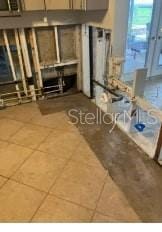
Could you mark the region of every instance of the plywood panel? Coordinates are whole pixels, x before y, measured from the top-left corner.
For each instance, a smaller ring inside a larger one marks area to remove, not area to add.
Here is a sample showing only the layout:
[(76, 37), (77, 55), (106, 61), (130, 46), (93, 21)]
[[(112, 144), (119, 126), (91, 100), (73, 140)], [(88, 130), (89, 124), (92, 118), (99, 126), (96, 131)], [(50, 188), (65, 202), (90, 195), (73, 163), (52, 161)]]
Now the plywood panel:
[(59, 43), (60, 51), (61, 61), (65, 61), (72, 60), (76, 59), (76, 30), (75, 26), (60, 26), (58, 29), (59, 39)]
[(36, 30), (37, 40), (39, 55), (40, 63), (43, 65), (50, 65), (56, 63), (57, 60), (56, 55), (56, 49), (55, 40), (54, 29), (53, 27), (49, 27), (47, 28), (37, 28)]

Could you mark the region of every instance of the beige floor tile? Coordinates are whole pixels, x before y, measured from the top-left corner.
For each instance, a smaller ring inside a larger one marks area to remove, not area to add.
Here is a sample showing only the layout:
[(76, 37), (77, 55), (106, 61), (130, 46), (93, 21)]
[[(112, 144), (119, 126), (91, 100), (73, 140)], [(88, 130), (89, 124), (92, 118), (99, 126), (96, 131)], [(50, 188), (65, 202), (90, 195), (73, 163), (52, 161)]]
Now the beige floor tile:
[(79, 145), (76, 150), (73, 156), (72, 155), (72, 160), (78, 162), (82, 162), (86, 164), (91, 165), (97, 168), (98, 166), (98, 168), (102, 168), (102, 166), (96, 155), (92, 150), (86, 141), (83, 140)]
[(48, 197), (35, 216), (33, 220), (35, 222), (89, 222), (92, 216), (92, 211), (86, 209), (71, 203), (67, 202), (63, 200), (58, 199), (52, 196), (48, 196)]
[(7, 180), (7, 179), (1, 176), (0, 177), (0, 187), (4, 186), (3, 185)]
[(12, 112), (15, 106), (11, 107), (4, 108), (3, 110), (0, 110), (0, 118), (3, 118), (1, 117), (6, 118), (7, 118), (9, 114), (12, 114)]
[(10, 177), (21, 165), (24, 161), (26, 159), (31, 155), (33, 151), (30, 149), (13, 144), (4, 143), (2, 147), (1, 142), (0, 144), (0, 175), (7, 176), (5, 177)]
[(30, 124), (26, 124), (23, 128), (16, 133), (10, 140), (10, 141), (15, 143), (18, 144), (34, 149), (36, 149), (41, 143), (48, 135), (51, 131), (50, 129), (43, 127)]
[(61, 113), (57, 113), (46, 115), (36, 115), (32, 118), (31, 123), (38, 125), (47, 127), (59, 130), (69, 131), (73, 131), (77, 130), (70, 122), (68, 116), (63, 112), (59, 112)]
[(95, 213), (93, 220), (93, 222), (98, 223), (110, 223), (119, 222), (107, 216), (97, 213)]
[(102, 194), (97, 207), (97, 212), (106, 215), (112, 220), (120, 222), (135, 222), (139, 221), (139, 219), (137, 215), (133, 209), (131, 207), (127, 201), (123, 194), (115, 184), (110, 177), (108, 177)]
[(62, 175), (61, 176), (56, 182), (51, 191), (54, 195), (81, 205), (88, 208), (93, 209), (95, 209), (97, 202), (98, 199), (102, 189), (107, 172), (103, 169), (95, 169), (94, 167), (81, 164), (74, 162), (70, 162), (64, 170)]
[(1, 188), (0, 193), (0, 222), (27, 222), (30, 220), (42, 201), (45, 196), (46, 195), (42, 193), (26, 186), (22, 185), (12, 181), (9, 181)]
[(8, 142), (2, 141), (0, 139), (0, 155), (2, 151), (3, 153), (4, 149), (6, 149), (6, 147), (10, 144)]
[(62, 170), (65, 165), (67, 161), (63, 159), (59, 159), (53, 155), (45, 153), (39, 152), (35, 152), (22, 166), (17, 172), (14, 176), (13, 179), (14, 179), (20, 182), (30, 185), (39, 189), (43, 191), (48, 191), (56, 179), (58, 175), (62, 174)]
[(13, 107), (7, 108), (5, 114), (6, 112), (6, 117), (10, 119), (12, 119), (18, 121), (25, 122), (29, 122), (33, 116), (37, 113), (39, 113), (39, 111), (38, 107), (35, 106), (37, 105), (30, 103), (32, 104), (27, 104), (15, 106)]
[(81, 137), (78, 133), (72, 132), (67, 132), (59, 130), (56, 130), (50, 134), (43, 143), (39, 146), (38, 150), (45, 152), (50, 153), (59, 157), (67, 158), (68, 159), (70, 158), (77, 147), (80, 141), (80, 137)]
[(0, 121), (0, 139), (5, 140), (7, 140), (19, 130), (23, 125), (23, 123), (21, 122), (16, 121), (5, 118), (1, 118)]

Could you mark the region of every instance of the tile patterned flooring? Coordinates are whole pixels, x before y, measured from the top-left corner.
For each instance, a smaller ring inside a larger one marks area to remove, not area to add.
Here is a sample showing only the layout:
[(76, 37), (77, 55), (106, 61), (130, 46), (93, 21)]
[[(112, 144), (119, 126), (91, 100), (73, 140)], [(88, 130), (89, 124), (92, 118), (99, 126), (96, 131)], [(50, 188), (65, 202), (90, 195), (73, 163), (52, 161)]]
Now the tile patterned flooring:
[(47, 116), (42, 115), (36, 103), (31, 103), (25, 105), (17, 106), (0, 111), (0, 222), (139, 222), (140, 219), (131, 207), (124, 195), (115, 184), (109, 175), (108, 171), (104, 169), (87, 143), (77, 129), (71, 124), (70, 124), (65, 112), (55, 113)]

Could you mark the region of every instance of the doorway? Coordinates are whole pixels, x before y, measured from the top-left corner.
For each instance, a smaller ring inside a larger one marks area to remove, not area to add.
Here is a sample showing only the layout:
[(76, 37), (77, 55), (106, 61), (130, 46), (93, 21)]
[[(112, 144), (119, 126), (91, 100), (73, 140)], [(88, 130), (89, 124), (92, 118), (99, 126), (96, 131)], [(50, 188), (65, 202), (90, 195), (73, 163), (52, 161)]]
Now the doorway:
[(144, 67), (148, 68), (148, 77), (158, 76), (162, 74), (162, 0), (130, 0), (128, 27), (126, 47), (125, 57), (124, 72), (123, 78), (125, 82), (129, 82), (133, 80), (133, 74), (136, 69), (144, 68)]
[(155, 0), (154, 12), (154, 16), (152, 21), (152, 25), (150, 33), (150, 39), (148, 57), (147, 63), (148, 71), (148, 77), (153, 77), (162, 75), (162, 1), (160, 0)]

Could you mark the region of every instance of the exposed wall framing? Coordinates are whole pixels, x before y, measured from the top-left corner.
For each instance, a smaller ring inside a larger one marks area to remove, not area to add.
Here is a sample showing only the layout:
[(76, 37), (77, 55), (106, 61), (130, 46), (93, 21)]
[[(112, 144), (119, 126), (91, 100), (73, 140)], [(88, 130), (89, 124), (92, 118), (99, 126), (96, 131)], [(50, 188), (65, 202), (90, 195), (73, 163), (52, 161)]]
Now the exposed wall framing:
[[(23, 29), (25, 28), (11, 29), (11, 30), (14, 35), (15, 45), (17, 49), (19, 68), (20, 69), (19, 73), (23, 89), (20, 89), (18, 84), (15, 82), (16, 92), (8, 92), (4, 93), (10, 101), (11, 96), (17, 94), (18, 99), (21, 99), (22, 94), (24, 93), (26, 97), (35, 100), (40, 96), (43, 95), (43, 91), (47, 88), (44, 81), (47, 79), (57, 78), (58, 73), (56, 69), (62, 70), (65, 76), (73, 75), (77, 75), (77, 84), (79, 91), (81, 88), (81, 56), (80, 52), (81, 48), (80, 37), (80, 25), (67, 25), (65, 26), (58, 26), (42, 27)], [(4, 29), (3, 32), (4, 42), (6, 47), (12, 74), (14, 81), (17, 81), (16, 73), (8, 39), (7, 33)]]

